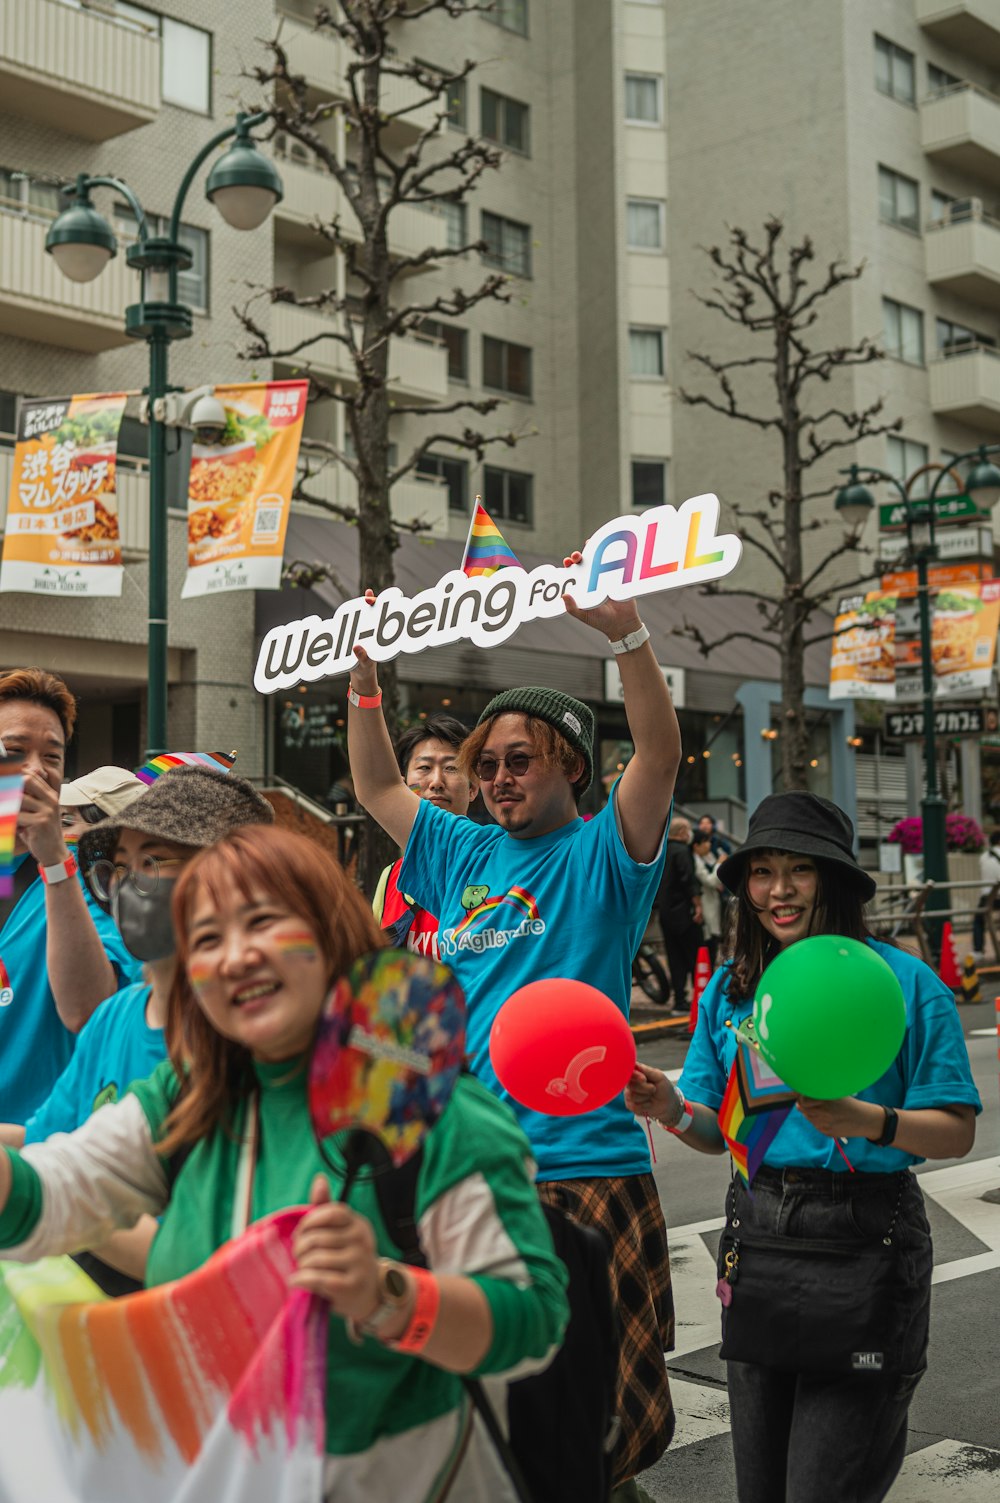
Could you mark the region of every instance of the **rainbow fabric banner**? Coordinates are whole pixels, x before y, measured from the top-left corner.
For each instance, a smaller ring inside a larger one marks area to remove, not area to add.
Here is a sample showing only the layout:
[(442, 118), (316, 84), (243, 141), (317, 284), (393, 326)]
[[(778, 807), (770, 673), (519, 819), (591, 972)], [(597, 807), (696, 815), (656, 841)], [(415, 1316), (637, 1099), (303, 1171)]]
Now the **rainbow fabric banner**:
[(0, 1263), (0, 1495), (4, 1503), (105, 1503), (114, 1499), (142, 1499), (144, 1503), (320, 1503), (325, 1433), (325, 1360), (328, 1316), (321, 1302), (286, 1283), (295, 1266), (290, 1243), (304, 1207), (273, 1214), (221, 1248), (202, 1268), (177, 1282), (109, 1301), (69, 1258), (51, 1258), (27, 1265)]
[(0, 761), (0, 897), (12, 897), (14, 886), (13, 865), (17, 823), (24, 790), (23, 764), (20, 757), (2, 757)]
[(460, 569), (469, 577), (489, 576), (506, 567), (515, 568), (523, 567), (505, 540), (496, 524), (477, 496), (474, 512)]
[(237, 756), (237, 750), (228, 753), (214, 752), (164, 753), (152, 758), (136, 770), (136, 775), (144, 784), (152, 784), (159, 776), (175, 767), (187, 765), (202, 765), (227, 773), (231, 770)]
[(737, 1051), (718, 1116), (719, 1125), (735, 1165), (745, 1182), (749, 1185), (763, 1161), (765, 1154), (795, 1102), (795, 1094), (774, 1073), (757, 1048), (738, 1035)]

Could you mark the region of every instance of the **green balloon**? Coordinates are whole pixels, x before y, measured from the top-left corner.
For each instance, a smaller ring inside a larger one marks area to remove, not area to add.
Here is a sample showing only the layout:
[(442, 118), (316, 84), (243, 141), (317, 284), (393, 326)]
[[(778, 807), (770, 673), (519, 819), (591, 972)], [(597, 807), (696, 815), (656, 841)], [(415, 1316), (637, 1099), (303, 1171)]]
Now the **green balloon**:
[(834, 935), (821, 935), (795, 942), (782, 951), (762, 974), (754, 999), (753, 1021), (761, 1053), (775, 1072), (791, 1089), (805, 1096), (828, 1100), (854, 1095), (873, 1084), (890, 1067), (902, 1044), (906, 1023), (905, 1001), (900, 983), (890, 966), (868, 944)]

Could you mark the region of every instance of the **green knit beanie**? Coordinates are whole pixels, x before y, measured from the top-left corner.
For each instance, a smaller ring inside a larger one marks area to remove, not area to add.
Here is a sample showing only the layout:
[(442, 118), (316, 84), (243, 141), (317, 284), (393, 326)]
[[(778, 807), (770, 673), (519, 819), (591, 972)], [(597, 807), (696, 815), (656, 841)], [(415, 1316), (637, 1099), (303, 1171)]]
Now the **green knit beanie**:
[(561, 734), (564, 738), (584, 759), (584, 772), (575, 785), (582, 794), (590, 786), (593, 776), (593, 749), (595, 729), (595, 718), (590, 708), (572, 696), (553, 689), (537, 686), (530, 686), (503, 691), (491, 700), (480, 716), (477, 725), (482, 725), (496, 716), (509, 713), (522, 713), (545, 721)]

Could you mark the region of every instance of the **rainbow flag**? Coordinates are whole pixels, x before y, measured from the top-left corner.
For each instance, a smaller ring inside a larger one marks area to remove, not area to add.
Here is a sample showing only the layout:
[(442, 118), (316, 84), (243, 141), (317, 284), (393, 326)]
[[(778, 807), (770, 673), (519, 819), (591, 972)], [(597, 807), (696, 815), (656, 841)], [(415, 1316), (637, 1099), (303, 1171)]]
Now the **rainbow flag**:
[(13, 893), (13, 867), (17, 820), (19, 815), (24, 789), (23, 763), (20, 757), (2, 757), (0, 761), (0, 897), (10, 897)]
[(164, 753), (152, 758), (136, 770), (136, 776), (144, 783), (151, 784), (161, 775), (175, 767), (187, 765), (202, 765), (227, 773), (231, 770), (237, 756), (237, 750), (228, 753), (210, 752)]
[(719, 1125), (735, 1165), (745, 1182), (749, 1185), (763, 1161), (765, 1154), (795, 1102), (795, 1094), (774, 1074), (757, 1047), (745, 1040), (740, 1029), (737, 1034), (737, 1051), (718, 1116)]
[(477, 494), (474, 512), (460, 569), (470, 578), (491, 575), (505, 567), (523, 568)]
[(43, 1499), (139, 1499), (159, 1503), (238, 1497), (245, 1503), (297, 1503), (322, 1497), (328, 1312), (322, 1302), (287, 1285), (295, 1265), (291, 1242), (304, 1207), (277, 1213), (251, 1226), (243, 1236), (222, 1246), (206, 1264), (180, 1281), (110, 1301), (69, 1258), (56, 1257), (25, 1265), (0, 1261), (0, 1495), (5, 1503), (37, 1503)]

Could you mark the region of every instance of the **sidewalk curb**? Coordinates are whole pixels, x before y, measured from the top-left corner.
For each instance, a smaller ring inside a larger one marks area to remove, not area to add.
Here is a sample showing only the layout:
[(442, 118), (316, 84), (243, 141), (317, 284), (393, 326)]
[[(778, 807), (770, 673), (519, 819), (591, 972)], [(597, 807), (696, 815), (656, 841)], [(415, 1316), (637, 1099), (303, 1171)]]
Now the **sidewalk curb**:
[(689, 1019), (688, 1013), (677, 1016), (658, 1019), (633, 1021), (629, 1024), (636, 1043), (649, 1042), (683, 1031), (686, 1036)]

